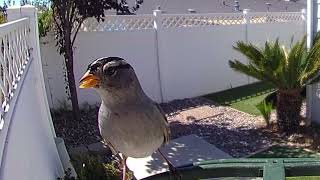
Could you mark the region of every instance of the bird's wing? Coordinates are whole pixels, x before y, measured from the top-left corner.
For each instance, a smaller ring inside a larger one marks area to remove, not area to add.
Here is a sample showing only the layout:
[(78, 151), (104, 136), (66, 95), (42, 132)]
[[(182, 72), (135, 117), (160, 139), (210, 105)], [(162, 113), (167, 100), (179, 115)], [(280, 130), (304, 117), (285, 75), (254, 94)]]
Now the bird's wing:
[(169, 142), (170, 138), (170, 134), (171, 134), (168, 121), (165, 115), (165, 113), (159, 104), (155, 104), (160, 113), (162, 118), (161, 117), (161, 121), (164, 121), (163, 125), (164, 124), (163, 130), (164, 134), (164, 140), (163, 144), (167, 144)]

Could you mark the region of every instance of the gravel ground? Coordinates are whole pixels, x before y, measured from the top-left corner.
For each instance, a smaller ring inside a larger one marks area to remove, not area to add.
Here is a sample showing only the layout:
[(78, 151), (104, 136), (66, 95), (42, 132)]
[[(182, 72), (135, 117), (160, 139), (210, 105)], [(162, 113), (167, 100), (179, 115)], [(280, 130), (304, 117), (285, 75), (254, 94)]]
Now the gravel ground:
[[(264, 122), (261, 117), (256, 117), (239, 111), (226, 106), (221, 106), (216, 104), (211, 101), (204, 98), (193, 98), (191, 99), (178, 100), (167, 103), (163, 103), (161, 106), (165, 112), (170, 125), (172, 139), (182, 136), (191, 134), (195, 134), (203, 138), (210, 143), (234, 157), (243, 157), (270, 146), (274, 143), (274, 138), (277, 134), (264, 128)], [(53, 113), (53, 118), (57, 136), (64, 138), (65, 142), (68, 147), (75, 147), (81, 145), (88, 145), (92, 143), (98, 142), (102, 139), (99, 133), (97, 122), (98, 107), (88, 107), (82, 111), (81, 114), (82, 120), (79, 122), (70, 121), (72, 117), (71, 113), (65, 110)], [(284, 137), (278, 137), (279, 140)], [(272, 118), (276, 118), (274, 114)]]
[(242, 157), (262, 149), (270, 146), (273, 143), (263, 131), (264, 127), (264, 123), (262, 119), (225, 106), (219, 106), (204, 98), (196, 98), (192, 99), (188, 99), (172, 101), (171, 103), (162, 104), (163, 110), (167, 113), (167, 117), (170, 123), (172, 134), (172, 138), (190, 134), (196, 134), (215, 146), (234, 157)]
[(50, 113), (52, 114), (53, 121), (55, 128), (56, 133), (58, 137), (62, 137), (64, 139), (65, 143), (68, 148), (75, 147), (80, 146), (78, 145), (83, 145), (87, 146), (87, 145), (101, 141), (102, 139), (99, 132), (97, 118), (98, 111), (98, 107), (94, 106), (89, 106), (81, 111), (81, 121), (77, 122), (72, 120), (72, 115), (71, 111), (61, 110)]

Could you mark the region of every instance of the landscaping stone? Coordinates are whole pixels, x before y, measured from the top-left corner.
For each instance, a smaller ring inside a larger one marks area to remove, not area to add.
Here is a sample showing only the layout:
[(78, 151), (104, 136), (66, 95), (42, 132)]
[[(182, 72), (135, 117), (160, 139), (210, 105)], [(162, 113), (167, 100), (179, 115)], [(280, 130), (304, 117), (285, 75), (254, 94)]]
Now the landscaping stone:
[(88, 148), (84, 145), (79, 145), (81, 146), (73, 147), (69, 148), (68, 152), (72, 155), (84, 154), (88, 152)]
[(103, 144), (105, 143), (101, 142), (98, 142), (96, 143), (95, 143), (88, 145), (88, 151), (91, 153), (100, 155), (105, 156), (111, 156), (112, 154), (111, 150), (110, 149), (110, 148)]
[(87, 145), (101, 141), (102, 139), (99, 131), (97, 118), (98, 110), (99, 108), (95, 106), (91, 106), (87, 108), (82, 110), (81, 111), (81, 120), (77, 121), (73, 120), (72, 112), (67, 110), (53, 111), (52, 116), (54, 125), (57, 136), (63, 138), (67, 147), (76, 147), (82, 145), (88, 146)]

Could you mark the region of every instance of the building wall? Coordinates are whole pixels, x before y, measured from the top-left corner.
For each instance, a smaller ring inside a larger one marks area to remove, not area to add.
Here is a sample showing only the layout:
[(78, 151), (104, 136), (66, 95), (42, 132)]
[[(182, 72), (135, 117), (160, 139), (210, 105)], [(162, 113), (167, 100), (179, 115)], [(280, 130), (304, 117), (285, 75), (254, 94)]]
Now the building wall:
[[(234, 10), (235, 0), (149, 0), (143, 2), (142, 6), (138, 9), (137, 14), (152, 14), (152, 11), (156, 9), (158, 6), (168, 14), (181, 14), (188, 13), (188, 9), (194, 9), (198, 13), (231, 13), (235, 12)], [(246, 9), (250, 9), (254, 12), (265, 12), (268, 10), (266, 4), (267, 3), (272, 3), (268, 11), (275, 12), (295, 12), (299, 11), (304, 8), (306, 8), (306, 0), (299, 0), (296, 2), (291, 1), (277, 0), (238, 0), (240, 6), (240, 10)], [(129, 3), (136, 1), (134, 0), (129, 0)]]

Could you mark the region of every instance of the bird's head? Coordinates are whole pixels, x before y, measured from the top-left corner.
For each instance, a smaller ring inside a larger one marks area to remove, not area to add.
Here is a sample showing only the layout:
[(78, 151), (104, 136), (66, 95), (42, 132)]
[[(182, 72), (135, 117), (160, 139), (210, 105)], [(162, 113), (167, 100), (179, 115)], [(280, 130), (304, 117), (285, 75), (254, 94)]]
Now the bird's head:
[(80, 81), (80, 88), (94, 88), (98, 90), (103, 90), (112, 91), (124, 89), (129, 88), (133, 83), (137, 79), (134, 71), (130, 64), (127, 63), (124, 59), (117, 57), (104, 57), (95, 60), (89, 65), (86, 72)]

